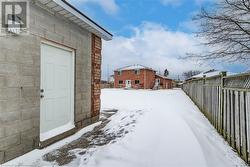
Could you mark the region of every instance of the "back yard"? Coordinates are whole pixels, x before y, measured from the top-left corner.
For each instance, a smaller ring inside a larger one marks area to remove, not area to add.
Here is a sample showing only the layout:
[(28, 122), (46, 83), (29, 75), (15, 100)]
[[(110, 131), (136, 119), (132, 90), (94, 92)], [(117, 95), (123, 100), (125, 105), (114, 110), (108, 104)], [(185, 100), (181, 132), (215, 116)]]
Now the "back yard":
[(213, 166), (225, 167), (236, 166), (247, 166), (217, 132), (189, 98), (183, 91), (178, 89), (153, 91), (147, 90), (132, 90), (104, 89), (102, 92), (102, 114), (100, 122), (90, 126), (80, 131), (76, 134), (42, 150), (35, 150), (3, 165), (34, 165), (38, 166), (49, 165), (81, 166), (98, 167), (136, 167), (141, 166), (145, 167), (190, 166), (194, 167)]

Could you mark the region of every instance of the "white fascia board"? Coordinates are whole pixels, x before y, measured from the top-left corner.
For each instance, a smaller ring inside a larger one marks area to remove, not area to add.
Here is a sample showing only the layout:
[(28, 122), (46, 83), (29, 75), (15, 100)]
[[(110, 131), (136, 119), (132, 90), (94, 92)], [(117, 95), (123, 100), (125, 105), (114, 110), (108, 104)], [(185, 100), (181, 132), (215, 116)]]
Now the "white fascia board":
[(107, 40), (112, 40), (112, 35), (108, 33), (95, 24), (85, 17), (79, 13), (71, 7), (63, 2), (64, 1), (58, 0), (52, 0), (66, 10), (71, 13), (75, 16), (82, 20), (85, 23), (97, 31), (102, 35), (103, 39), (109, 41)]

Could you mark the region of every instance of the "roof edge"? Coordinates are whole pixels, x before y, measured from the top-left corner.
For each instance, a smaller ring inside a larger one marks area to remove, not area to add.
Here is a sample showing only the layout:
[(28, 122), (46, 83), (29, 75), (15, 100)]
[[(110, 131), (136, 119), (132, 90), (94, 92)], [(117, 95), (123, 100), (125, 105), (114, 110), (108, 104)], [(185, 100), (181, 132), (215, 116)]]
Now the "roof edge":
[(160, 74), (155, 74), (156, 76), (169, 80), (174, 80), (172, 79)]
[[(106, 37), (104, 39), (108, 41), (108, 40), (112, 40), (113, 36), (113, 34), (112, 34), (101, 26), (94, 21), (90, 18), (84, 14), (79, 10), (71, 4), (65, 0), (53, 0), (54, 2), (58, 4), (62, 7), (66, 7), (74, 11), (78, 14), (80, 14), (77, 16), (80, 20), (79, 15), (82, 16), (85, 20), (86, 21), (90, 23), (86, 23), (90, 25), (88, 26), (91, 26), (97, 30), (95, 31), (98, 31)], [(82, 20), (84, 21), (83, 19)]]
[[(138, 69), (136, 68), (132, 69), (128, 69), (122, 70), (125, 68), (130, 67), (135, 65), (129, 65), (127, 66), (121, 67), (114, 70), (115, 71), (120, 71), (133, 70)], [(156, 72), (157, 71), (149, 67), (147, 67), (143, 65), (138, 64), (136, 64), (141, 66), (145, 68), (140, 68), (142, 69), (146, 69), (151, 70)]]

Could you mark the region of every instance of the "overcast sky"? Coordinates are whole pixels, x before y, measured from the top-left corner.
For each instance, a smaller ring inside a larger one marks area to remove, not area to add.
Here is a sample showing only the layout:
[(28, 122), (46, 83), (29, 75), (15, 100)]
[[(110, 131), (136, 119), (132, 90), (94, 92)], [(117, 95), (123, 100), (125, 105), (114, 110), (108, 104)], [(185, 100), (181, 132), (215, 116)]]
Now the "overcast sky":
[(213, 5), (215, 0), (69, 0), (72, 4), (109, 31), (114, 35), (113, 41), (103, 42), (102, 78), (106, 79), (108, 74), (112, 74), (114, 69), (128, 65), (139, 64), (148, 66), (162, 72), (167, 68), (170, 73), (170, 77), (175, 78), (182, 75), (183, 72), (189, 70), (200, 70), (202, 71), (214, 68), (220, 70), (226, 70), (237, 73), (246, 70), (247, 66), (238, 63), (230, 64), (219, 62), (199, 62), (191, 60), (184, 60), (179, 58), (182, 57), (187, 53), (198, 52), (202, 52), (204, 48), (199, 44), (193, 33), (197, 28), (192, 21), (192, 17), (199, 11), (201, 7), (207, 7)]

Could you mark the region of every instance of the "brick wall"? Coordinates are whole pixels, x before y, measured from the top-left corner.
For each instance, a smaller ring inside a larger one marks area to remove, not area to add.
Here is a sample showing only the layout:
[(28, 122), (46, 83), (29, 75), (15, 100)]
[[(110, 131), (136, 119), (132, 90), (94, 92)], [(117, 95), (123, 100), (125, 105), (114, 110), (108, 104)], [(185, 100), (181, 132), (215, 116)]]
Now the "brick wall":
[(166, 81), (166, 89), (172, 89), (173, 87), (173, 81), (168, 79)]
[(160, 88), (165, 89), (172, 89), (172, 86), (173, 84), (171, 79), (167, 79), (162, 77), (160, 77), (156, 75), (156, 79), (160, 79)]
[[(116, 88), (124, 88), (126, 86), (125, 81), (127, 80), (131, 80), (132, 88), (145, 89), (149, 89), (153, 88), (154, 85), (155, 73), (154, 71), (146, 69), (141, 69), (139, 74), (135, 74), (135, 70), (126, 70), (122, 71), (121, 75), (118, 75), (118, 73), (116, 70), (114, 75), (115, 81), (114, 85), (115, 87)], [(135, 80), (139, 80), (140, 82), (140, 84), (135, 85)], [(119, 84), (119, 80), (122, 80), (123, 82), (123, 84)]]
[(145, 89), (152, 89), (154, 87), (155, 81), (155, 71), (150, 70), (146, 69), (145, 72), (146, 70), (145, 78), (146, 82), (145, 87)]
[(92, 35), (92, 51), (91, 55), (92, 59), (92, 79), (91, 83), (92, 89), (91, 101), (92, 99), (91, 116), (94, 117), (98, 117), (100, 112), (100, 95), (101, 91), (100, 87), (101, 79), (101, 57), (102, 43), (101, 38), (93, 34)]
[[(131, 84), (132, 88), (137, 89), (151, 89), (154, 87), (155, 83), (155, 79), (158, 78), (160, 79), (160, 87), (164, 89), (171, 89), (172, 87), (172, 81), (171, 79), (167, 79), (157, 76), (154, 71), (147, 69), (141, 69), (139, 74), (135, 74), (135, 70), (125, 70), (121, 72), (121, 75), (118, 75), (118, 71), (116, 71), (114, 72), (114, 76), (115, 80), (114, 85), (115, 88), (125, 88), (126, 86), (125, 80), (131, 80)], [(140, 84), (135, 85), (135, 80), (139, 80), (140, 82)], [(123, 84), (119, 84), (119, 80), (123, 80)]]

